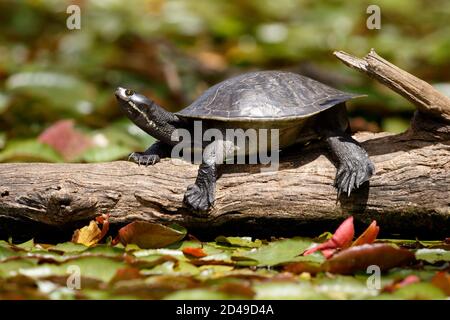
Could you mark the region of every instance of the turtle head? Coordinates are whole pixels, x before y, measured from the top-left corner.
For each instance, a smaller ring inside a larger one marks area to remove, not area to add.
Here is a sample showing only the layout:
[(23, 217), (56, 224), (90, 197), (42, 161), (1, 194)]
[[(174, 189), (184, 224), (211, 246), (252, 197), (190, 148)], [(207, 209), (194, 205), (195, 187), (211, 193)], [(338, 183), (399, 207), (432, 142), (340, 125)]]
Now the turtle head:
[(154, 102), (142, 95), (130, 89), (119, 87), (115, 90), (115, 95), (117, 99), (119, 106), (132, 121), (135, 122), (142, 117), (145, 119), (145, 115), (147, 116), (151, 114), (151, 110)]
[(160, 109), (154, 102), (143, 95), (136, 92), (130, 89), (119, 87), (115, 90), (115, 95), (117, 99), (119, 106), (127, 116), (130, 119), (139, 127), (145, 131), (149, 133), (153, 132), (156, 126), (155, 119), (153, 119), (156, 109)]
[(172, 134), (175, 129), (174, 124), (178, 119), (171, 113), (158, 106), (155, 102), (141, 94), (129, 89), (118, 87), (115, 92), (115, 93), (119, 106), (130, 120), (131, 120), (140, 128), (155, 138), (168, 144), (175, 144), (172, 140)]

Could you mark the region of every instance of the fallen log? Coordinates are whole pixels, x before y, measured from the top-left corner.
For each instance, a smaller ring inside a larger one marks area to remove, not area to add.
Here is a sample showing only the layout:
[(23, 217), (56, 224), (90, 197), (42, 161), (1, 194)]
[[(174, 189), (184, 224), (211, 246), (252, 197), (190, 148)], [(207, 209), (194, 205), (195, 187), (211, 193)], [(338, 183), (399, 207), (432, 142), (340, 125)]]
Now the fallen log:
[(187, 186), (193, 183), (197, 174), (197, 166), (179, 160), (165, 159), (153, 166), (145, 167), (123, 161), (95, 164), (71, 164), (13, 163), (0, 165), (0, 235), (22, 235), (44, 237), (43, 231), (70, 230), (102, 213), (109, 213), (111, 224), (119, 225), (139, 219), (153, 222), (182, 224), (195, 233), (210, 234), (227, 233), (257, 235), (287, 235), (316, 232), (320, 228), (331, 227), (350, 214), (354, 215), (357, 225), (376, 219), (385, 233), (436, 237), (447, 236), (450, 230), (450, 100), (424, 82), (384, 60), (372, 51), (362, 60), (341, 52), (334, 53), (340, 60), (380, 81), (411, 100), (418, 108), (408, 131), (397, 135), (385, 133), (360, 133), (355, 136), (368, 152), (377, 170), (369, 183), (347, 198), (345, 194), (336, 199), (336, 191), (332, 186), (336, 168), (328, 158), (324, 144), (314, 142), (300, 154), (289, 149), (282, 158), (279, 171), (261, 172), (259, 166), (225, 166), (218, 181), (215, 206), (207, 216), (201, 217), (194, 215), (183, 206), (182, 199)]

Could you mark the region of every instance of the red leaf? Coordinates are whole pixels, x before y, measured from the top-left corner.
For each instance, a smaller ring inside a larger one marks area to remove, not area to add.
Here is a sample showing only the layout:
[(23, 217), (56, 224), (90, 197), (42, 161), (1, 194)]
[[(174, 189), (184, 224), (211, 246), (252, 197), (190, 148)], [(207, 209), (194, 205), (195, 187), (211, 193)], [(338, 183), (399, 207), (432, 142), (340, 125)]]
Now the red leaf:
[(382, 291), (385, 292), (392, 292), (410, 284), (416, 283), (420, 282), (420, 278), (418, 276), (414, 275), (410, 275), (405, 278), (392, 284), (385, 286)]
[(204, 249), (200, 248), (187, 247), (182, 250), (184, 254), (198, 258), (201, 258), (207, 256), (207, 254), (202, 250)]
[(353, 218), (354, 217), (350, 216), (339, 226), (333, 235), (331, 239), (315, 247), (305, 251), (303, 255), (308, 255), (319, 250), (325, 255), (326, 254), (330, 256), (332, 255), (334, 251), (328, 250), (324, 252), (322, 250), (331, 249), (335, 250), (336, 249), (341, 249), (349, 247), (352, 241), (354, 236), (354, 231)]
[(73, 120), (62, 120), (55, 123), (39, 135), (38, 141), (47, 144), (51, 146), (61, 154), (65, 160), (72, 160), (75, 158), (92, 145), (91, 139), (90, 138), (74, 128), (74, 124)]
[(102, 225), (101, 233), (100, 235), (100, 239), (101, 239), (106, 235), (109, 230), (109, 214), (102, 214), (102, 215), (97, 217), (96, 220), (98, 223)]
[(338, 250), (336, 249), (325, 249), (321, 251), (322, 253), (327, 259), (334, 255), (334, 253)]
[(376, 239), (380, 230), (375, 219), (364, 232), (353, 242), (352, 246), (358, 246), (360, 245), (373, 243)]
[(388, 244), (366, 244), (364, 245), (351, 247), (336, 254), (330, 259), (325, 262), (325, 268), (328, 272), (343, 274), (350, 274), (359, 271), (365, 271), (369, 265), (377, 265), (382, 271), (406, 264), (415, 260), (415, 255), (411, 251), (393, 246)]
[(130, 267), (124, 267), (126, 268), (121, 268), (116, 271), (116, 273), (110, 281), (111, 284), (121, 281), (127, 280), (140, 279), (144, 278), (144, 277), (141, 273), (140, 275), (140, 271), (138, 268)]
[(448, 272), (442, 271), (441, 272), (437, 272), (431, 281), (431, 283), (435, 286), (439, 288), (448, 296), (450, 296), (450, 275)]

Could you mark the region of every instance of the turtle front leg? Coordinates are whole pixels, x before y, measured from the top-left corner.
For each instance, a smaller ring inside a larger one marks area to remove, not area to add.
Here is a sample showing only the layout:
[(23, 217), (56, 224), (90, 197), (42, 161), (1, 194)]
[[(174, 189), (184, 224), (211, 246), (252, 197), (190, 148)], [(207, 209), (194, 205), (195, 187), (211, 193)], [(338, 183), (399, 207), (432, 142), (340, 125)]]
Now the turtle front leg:
[(144, 166), (152, 165), (160, 161), (161, 158), (170, 157), (171, 148), (170, 146), (159, 141), (157, 141), (149, 147), (146, 151), (142, 152), (134, 152), (130, 154), (128, 160), (133, 161), (139, 165), (143, 164)]
[(368, 181), (375, 171), (375, 168), (367, 153), (357, 141), (352, 138), (350, 134), (342, 132), (334, 132), (327, 135), (326, 140), (334, 156), (338, 161), (338, 166), (334, 184), (338, 191), (338, 198), (342, 192), (343, 192), (350, 196), (352, 190), (359, 188), (364, 182)]
[(212, 206), (215, 200), (215, 192), (218, 166), (224, 163), (227, 157), (234, 155), (235, 146), (232, 142), (221, 140), (215, 140), (204, 149), (202, 162), (199, 167), (198, 174), (195, 183), (188, 187), (183, 200), (187, 207), (196, 212), (203, 214)]

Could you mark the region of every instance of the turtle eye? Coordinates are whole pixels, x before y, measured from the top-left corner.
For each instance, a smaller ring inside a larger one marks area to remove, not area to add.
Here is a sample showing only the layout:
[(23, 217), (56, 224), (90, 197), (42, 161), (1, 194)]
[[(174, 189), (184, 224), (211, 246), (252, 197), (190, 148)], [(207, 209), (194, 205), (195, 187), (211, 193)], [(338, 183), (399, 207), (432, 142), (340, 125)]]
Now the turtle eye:
[(132, 96), (134, 93), (134, 91), (129, 89), (126, 89), (125, 92), (126, 96)]

